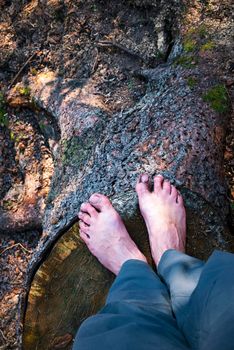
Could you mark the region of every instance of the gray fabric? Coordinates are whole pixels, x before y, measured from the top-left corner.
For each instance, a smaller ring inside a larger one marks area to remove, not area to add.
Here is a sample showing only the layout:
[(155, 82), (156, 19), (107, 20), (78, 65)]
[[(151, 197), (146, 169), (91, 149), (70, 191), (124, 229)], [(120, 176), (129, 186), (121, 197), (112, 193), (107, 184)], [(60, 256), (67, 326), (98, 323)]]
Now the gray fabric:
[(180, 329), (188, 312), (188, 303), (192, 294), (195, 289), (197, 285), (205, 263), (200, 260), (182, 253), (175, 250), (167, 250), (163, 255), (160, 261), (158, 268), (158, 274), (166, 285), (169, 291), (170, 295), (172, 309), (176, 318), (179, 327)]
[(169, 250), (163, 255), (158, 268), (158, 276), (146, 263), (136, 260), (129, 260), (122, 267), (120, 272), (110, 290), (104, 308), (96, 315), (88, 318), (81, 326), (76, 337), (73, 350), (105, 350), (109, 349), (128, 350), (157, 349), (164, 350), (189, 349), (229, 350), (234, 349), (232, 338), (234, 330), (234, 255), (226, 253), (214, 252), (206, 264), (201, 261), (174, 250)]
[(194, 349), (207, 350), (234, 350), (234, 254), (215, 251), (205, 265), (201, 274), (198, 285), (192, 294), (187, 306), (187, 312), (181, 325), (181, 329)]

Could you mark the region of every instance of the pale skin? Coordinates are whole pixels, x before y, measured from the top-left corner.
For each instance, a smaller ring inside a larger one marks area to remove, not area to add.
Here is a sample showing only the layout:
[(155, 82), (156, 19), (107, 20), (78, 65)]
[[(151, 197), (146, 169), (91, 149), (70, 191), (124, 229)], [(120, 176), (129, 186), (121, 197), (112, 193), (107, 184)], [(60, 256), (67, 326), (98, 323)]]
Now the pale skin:
[[(156, 265), (158, 265), (164, 252), (169, 249), (175, 249), (184, 253), (185, 248), (186, 230), (186, 217), (183, 199), (178, 190), (160, 175), (156, 176), (154, 180), (153, 192), (149, 188), (149, 178), (146, 173), (140, 176), (136, 185), (136, 190), (138, 197), (140, 210), (146, 224), (149, 236), (150, 245), (152, 256)], [(136, 245), (129, 235), (121, 218), (107, 197), (99, 193), (95, 193), (90, 197), (88, 202), (82, 204), (78, 215), (79, 219), (80, 236), (85, 243), (92, 254), (108, 269), (117, 275), (125, 261), (131, 259), (135, 259), (147, 262), (146, 258)]]

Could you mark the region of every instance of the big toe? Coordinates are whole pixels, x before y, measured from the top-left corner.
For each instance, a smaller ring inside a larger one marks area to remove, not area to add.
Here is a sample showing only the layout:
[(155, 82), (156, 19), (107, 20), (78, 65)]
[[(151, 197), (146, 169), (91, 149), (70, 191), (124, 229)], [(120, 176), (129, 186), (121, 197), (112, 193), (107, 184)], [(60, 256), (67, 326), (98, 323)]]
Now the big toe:
[(111, 207), (112, 206), (110, 200), (104, 195), (98, 193), (93, 193), (89, 199), (89, 201), (93, 206), (94, 207), (100, 211), (102, 211), (106, 209)]
[(146, 174), (142, 174), (138, 179), (136, 186), (136, 191), (139, 197), (140, 196), (146, 194), (144, 193), (149, 193), (149, 176)]

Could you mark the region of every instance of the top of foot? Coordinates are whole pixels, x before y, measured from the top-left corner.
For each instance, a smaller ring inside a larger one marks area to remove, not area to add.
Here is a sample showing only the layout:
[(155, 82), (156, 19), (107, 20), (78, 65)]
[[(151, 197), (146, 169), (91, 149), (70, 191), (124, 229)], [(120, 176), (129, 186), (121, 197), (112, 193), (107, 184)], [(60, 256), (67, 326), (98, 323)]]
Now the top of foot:
[(122, 220), (107, 197), (101, 194), (93, 194), (87, 203), (82, 204), (78, 215), (79, 219), (80, 235), (93, 255), (107, 268), (115, 274), (119, 273), (120, 269), (124, 262), (130, 259), (138, 259), (146, 262), (146, 259), (132, 240), (127, 231)]
[(152, 193), (149, 188), (149, 177), (146, 173), (140, 176), (140, 177), (136, 186), (136, 190), (138, 195), (140, 208), (142, 216), (143, 216), (148, 230), (152, 255), (157, 266), (164, 252), (169, 249), (175, 249), (182, 252), (185, 250), (186, 228), (186, 215), (182, 197), (175, 187), (168, 181), (163, 178), (163, 176), (159, 175), (154, 178), (154, 188)]

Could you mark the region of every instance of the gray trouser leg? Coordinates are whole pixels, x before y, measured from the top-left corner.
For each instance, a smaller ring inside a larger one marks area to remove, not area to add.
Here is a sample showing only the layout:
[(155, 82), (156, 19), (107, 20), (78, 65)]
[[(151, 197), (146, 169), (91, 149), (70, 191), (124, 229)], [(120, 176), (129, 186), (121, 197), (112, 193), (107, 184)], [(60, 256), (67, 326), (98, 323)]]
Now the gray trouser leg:
[(168, 287), (171, 297), (172, 307), (179, 327), (190, 345), (191, 349), (208, 350), (234, 350), (234, 342), (233, 338), (234, 334), (234, 255), (229, 253), (215, 251), (211, 256), (206, 263), (174, 250), (168, 250), (163, 256), (160, 262), (158, 272)]
[(198, 285), (192, 294), (187, 306), (187, 313), (181, 328), (186, 337), (193, 349), (206, 350), (234, 350), (234, 263), (234, 255), (229, 253), (215, 251), (208, 260), (205, 265), (201, 274)]
[(163, 255), (160, 261), (158, 268), (158, 273), (167, 286), (170, 293), (171, 302), (172, 308), (176, 318), (179, 327), (181, 327), (187, 314), (188, 303), (193, 292), (197, 286), (201, 273), (205, 264), (204, 262), (200, 260), (175, 250), (167, 250)]
[(233, 336), (234, 332), (234, 254), (215, 251), (206, 263), (174, 250), (165, 251), (158, 268), (158, 277), (146, 263), (135, 260), (130, 260), (124, 264), (110, 291), (104, 308), (96, 315), (86, 320), (81, 327), (77, 335), (73, 349), (88, 350), (96, 349), (131, 350), (149, 350), (153, 349), (168, 350), (185, 349), (189, 348), (203, 350), (234, 350)]
[(154, 350), (156, 349), (165, 350), (188, 349), (185, 338), (179, 330), (171, 308), (171, 303), (167, 288), (160, 279), (146, 263), (136, 260), (129, 260), (123, 265), (119, 274), (111, 288), (105, 306), (98, 314), (87, 319), (81, 326), (76, 337), (73, 349), (88, 350), (96, 349), (111, 350)]

